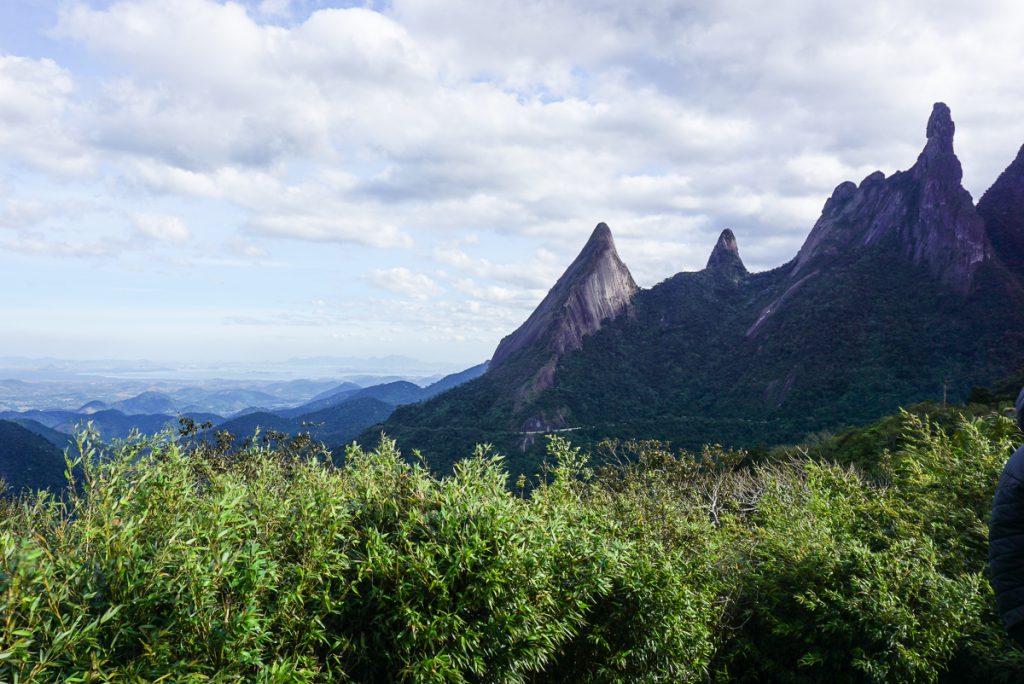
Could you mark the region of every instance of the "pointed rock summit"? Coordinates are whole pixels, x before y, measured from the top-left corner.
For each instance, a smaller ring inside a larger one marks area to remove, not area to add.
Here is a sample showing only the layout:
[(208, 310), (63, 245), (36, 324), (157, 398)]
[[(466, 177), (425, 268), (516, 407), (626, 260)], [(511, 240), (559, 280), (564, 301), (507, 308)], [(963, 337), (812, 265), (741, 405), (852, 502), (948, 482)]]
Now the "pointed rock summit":
[(597, 331), (605, 321), (616, 317), (625, 311), (638, 289), (628, 269), (618, 256), (610, 229), (605, 223), (598, 223), (583, 249), (525, 323), (501, 341), (493, 354), (491, 369), (499, 368), (512, 357), (525, 350), (541, 351), (539, 361), (548, 369), (535, 379), (531, 390), (541, 390), (551, 385), (556, 358), (566, 352), (581, 348), (583, 338)]
[(912, 263), (926, 265), (933, 275), (954, 290), (965, 294), (971, 290), (975, 269), (992, 253), (983, 222), (974, 207), (971, 196), (961, 185), (962, 169), (953, 149), (955, 127), (947, 104), (935, 103), (926, 128), (927, 143), (912, 168), (887, 178), (880, 172), (872, 173), (857, 186), (850, 182), (840, 184), (825, 205), (822, 214), (796, 258), (791, 275), (799, 278), (811, 270), (811, 265), (870, 246), (882, 246), (900, 250)]
[(705, 269), (712, 272), (725, 274), (731, 277), (739, 277), (748, 274), (740, 256), (735, 235), (731, 229), (724, 229), (721, 234), (710, 256)]
[(1024, 279), (1024, 146), (1022, 146), (1016, 158), (984, 194), (978, 203), (977, 210), (984, 221), (989, 239), (995, 254), (1018, 278)]
[(926, 135), (927, 141), (926, 146), (921, 155), (922, 158), (954, 155), (953, 146), (953, 139), (955, 131), (955, 125), (951, 117), (950, 108), (944, 103), (939, 102), (934, 104), (926, 129)]

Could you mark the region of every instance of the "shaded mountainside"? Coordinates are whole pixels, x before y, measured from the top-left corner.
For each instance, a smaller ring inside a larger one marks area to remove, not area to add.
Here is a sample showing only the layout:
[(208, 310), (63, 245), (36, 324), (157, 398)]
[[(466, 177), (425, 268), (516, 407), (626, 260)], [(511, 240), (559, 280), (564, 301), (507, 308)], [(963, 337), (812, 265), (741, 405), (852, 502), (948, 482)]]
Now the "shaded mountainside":
[(487, 370), (489, 363), (485, 362), (462, 371), (448, 375), (424, 388), (407, 381), (392, 381), (363, 388), (352, 383), (346, 383), (315, 397), (311, 401), (293, 408), (267, 412), (278, 416), (294, 418), (340, 405), (351, 400), (365, 398), (376, 399), (393, 407), (425, 400), (468, 381), (477, 378)]
[[(51, 441), (58, 439), (53, 433), (63, 433), (66, 437), (89, 424), (106, 439), (118, 439), (127, 437), (133, 430), (146, 434), (152, 434), (168, 428), (175, 428), (178, 423), (178, 415), (160, 414), (136, 414), (128, 415), (116, 409), (106, 409), (81, 412), (57, 410), (32, 410), (21, 412), (0, 412), (0, 419), (22, 423), (28, 429)], [(224, 420), (217, 414), (187, 412), (181, 415), (191, 418), (197, 422), (210, 421), (218, 423)]]
[[(748, 274), (732, 231), (724, 230), (703, 271), (678, 274), (647, 290), (623, 288), (592, 291), (590, 325), (577, 327), (579, 344), (554, 353), (565, 322), (574, 320), (562, 282), (586, 282), (595, 267), (590, 243), (523, 327), (500, 344), (491, 369), (483, 377), (418, 405), (399, 408), (386, 423), (363, 435), (368, 443), (382, 430), (408, 448), (418, 448), (441, 470), (479, 441), (493, 443), (532, 473), (538, 433), (563, 429), (584, 443), (606, 437), (666, 439), (690, 448), (709, 441), (738, 447), (795, 441), (811, 432), (867, 422), (902, 406), (926, 400), (962, 400), (975, 385), (987, 385), (1010, 374), (1024, 358), (1024, 288), (1014, 258), (1024, 250), (1024, 164), (1019, 156), (976, 209), (961, 182), (962, 170), (953, 150), (954, 126), (946, 105), (936, 104), (926, 127), (927, 144), (912, 168), (886, 178), (880, 171), (837, 187), (799, 253), (791, 262), (768, 272)], [(514, 352), (499, 355), (512, 341), (518, 341)]]
[(37, 421), (31, 419), (17, 418), (13, 418), (9, 421), (17, 424), (33, 433), (42, 437), (60, 450), (74, 446), (75, 441), (73, 436), (48, 427)]
[(63, 451), (42, 437), (11, 421), (0, 420), (0, 479), (6, 483), (9, 493), (16, 493), (26, 490), (48, 489), (55, 492), (64, 488), (67, 483), (65, 475), (66, 464), (64, 458)]
[(977, 210), (985, 223), (992, 246), (998, 258), (1019, 278), (1024, 279), (1024, 146), (1022, 146), (1016, 158), (979, 200)]

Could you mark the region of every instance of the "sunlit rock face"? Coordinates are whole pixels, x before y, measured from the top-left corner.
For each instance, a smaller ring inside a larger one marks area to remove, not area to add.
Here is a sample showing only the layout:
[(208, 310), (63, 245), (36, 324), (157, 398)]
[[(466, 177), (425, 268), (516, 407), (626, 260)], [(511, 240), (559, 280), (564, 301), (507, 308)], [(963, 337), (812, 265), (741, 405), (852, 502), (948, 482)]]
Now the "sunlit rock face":
[(584, 337), (597, 331), (606, 320), (615, 318), (626, 310), (632, 298), (638, 289), (628, 269), (618, 256), (610, 230), (606, 224), (599, 223), (584, 248), (526, 322), (500, 342), (492, 357), (492, 368), (498, 367), (510, 356), (516, 352), (535, 345), (543, 345), (556, 355), (580, 348)]
[(887, 178), (880, 172), (872, 173), (858, 185), (848, 181), (839, 185), (825, 204), (822, 214), (796, 258), (790, 276), (801, 277), (817, 264), (855, 249), (891, 240), (913, 263), (926, 265), (937, 279), (960, 293), (970, 292), (977, 266), (991, 256), (992, 248), (986, 235), (985, 224), (962, 185), (962, 168), (953, 150), (954, 124), (946, 104), (936, 102), (926, 128), (927, 143), (913, 167)]

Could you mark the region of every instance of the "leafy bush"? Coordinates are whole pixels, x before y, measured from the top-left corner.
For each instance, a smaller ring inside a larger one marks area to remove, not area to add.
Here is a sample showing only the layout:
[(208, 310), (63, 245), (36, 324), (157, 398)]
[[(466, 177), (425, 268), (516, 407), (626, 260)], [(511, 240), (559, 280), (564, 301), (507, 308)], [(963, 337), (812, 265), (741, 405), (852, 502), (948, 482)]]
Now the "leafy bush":
[(341, 469), (320, 458), (282, 458), (282, 451), (252, 443), (244, 451), (186, 450), (165, 437), (124, 441), (99, 460), (87, 440), (83, 445), (83, 491), (24, 500), (0, 524), (0, 679), (23, 681), (146, 680), (219, 681), (525, 681), (570, 672), (578, 679), (603, 679), (608, 672), (641, 680), (647, 672), (664, 671), (694, 680), (711, 654), (706, 615), (713, 593), (677, 583), (677, 570), (685, 565), (668, 563), (641, 541), (621, 536), (581, 499), (579, 454), (560, 442), (552, 456), (577, 460), (556, 466), (554, 482), (538, 487), (529, 501), (510, 494), (500, 461), (481, 449), (442, 480), (403, 460), (386, 439), (374, 453), (351, 448)]
[(535, 498), (547, 505), (553, 500), (582, 516), (569, 530), (594, 529), (610, 545), (598, 575), (604, 586), (585, 611), (583, 625), (539, 680), (555, 682), (658, 681), (698, 681), (704, 678), (715, 647), (715, 627), (721, 614), (713, 523), (685, 507), (662, 507), (643, 491), (640, 481), (654, 471), (642, 466), (613, 485), (608, 476), (591, 484), (585, 457), (562, 438), (550, 438), (549, 451), (559, 465), (553, 486), (541, 488)]
[(928, 537), (892, 533), (904, 527), (897, 516), (891, 491), (870, 486), (856, 472), (832, 466), (809, 463), (774, 467), (761, 475), (768, 485), (745, 532), (751, 536), (751, 568), (743, 580), (737, 611), (742, 636), (731, 644), (725, 661), (728, 673), (739, 680), (794, 682), (840, 681), (933, 681), (941, 672), (960, 639), (975, 627), (980, 609), (978, 573), (951, 577), (942, 574), (934, 545)]

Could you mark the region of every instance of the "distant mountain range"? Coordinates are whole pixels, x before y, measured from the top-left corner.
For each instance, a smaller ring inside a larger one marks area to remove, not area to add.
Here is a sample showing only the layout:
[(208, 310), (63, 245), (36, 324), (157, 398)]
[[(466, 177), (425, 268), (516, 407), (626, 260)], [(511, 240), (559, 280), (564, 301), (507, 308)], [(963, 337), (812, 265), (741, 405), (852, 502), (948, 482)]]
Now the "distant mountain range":
[(493, 443), (530, 470), (539, 433), (564, 430), (587, 442), (605, 438), (661, 438), (692, 448), (711, 441), (738, 447), (794, 441), (811, 432), (869, 421), (901, 406), (926, 400), (962, 400), (975, 385), (987, 385), (1013, 372), (1024, 360), (1024, 149), (976, 205), (961, 184), (962, 170), (953, 148), (954, 124), (947, 106), (938, 102), (927, 121), (925, 148), (911, 168), (891, 175), (873, 172), (859, 184), (844, 182), (835, 189), (797, 256), (781, 267), (762, 273), (747, 272), (733, 231), (724, 229), (703, 270), (678, 274), (649, 289), (639, 289), (617, 254), (609, 226), (599, 223), (584, 248), (525, 323), (499, 343), (487, 374), (423, 403), (400, 408), (361, 437), (369, 443), (383, 430), (407, 448), (418, 448), (442, 471), (480, 442)]
[(340, 445), (352, 440), (369, 426), (382, 422), (398, 407), (426, 400), (483, 374), (489, 365), (485, 362), (461, 372), (447, 376), (425, 388), (406, 381), (398, 381), (362, 388), (345, 383), (300, 406), (276, 412), (266, 411), (251, 413), (228, 420), (216, 426), (216, 430), (229, 432), (240, 437), (250, 437), (256, 428), (269, 429), (288, 434), (308, 433), (315, 439), (331, 446)]
[[(64, 475), (63, 449), (73, 447), (71, 433), (88, 422), (105, 440), (125, 438), (133, 431), (150, 434), (178, 426), (179, 417), (187, 417), (199, 424), (209, 421), (213, 426), (210, 433), (228, 431), (243, 441), (259, 430), (290, 434), (307, 433), (317, 440), (337, 449), (369, 427), (386, 419), (398, 406), (422, 401), (485, 373), (487, 362), (421, 387), (408, 381), (391, 381), (365, 387), (349, 382), (324, 387), (320, 382), (293, 381), (286, 387), (274, 386), (269, 389), (277, 394), (249, 389), (209, 390), (198, 388), (181, 388), (170, 394), (148, 391), (110, 404), (97, 400), (88, 401), (76, 410), (44, 409), (0, 412), (0, 462), (0, 475), (13, 491), (29, 488), (61, 488)], [(216, 394), (224, 405), (237, 406), (246, 401), (263, 402), (271, 407), (245, 405), (228, 418), (215, 413), (187, 410), (189, 400), (208, 399)], [(308, 400), (291, 406), (279, 394), (283, 392), (301, 392)]]

